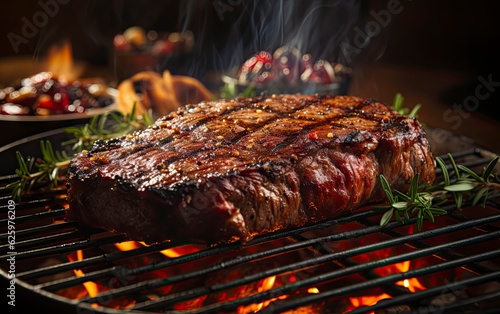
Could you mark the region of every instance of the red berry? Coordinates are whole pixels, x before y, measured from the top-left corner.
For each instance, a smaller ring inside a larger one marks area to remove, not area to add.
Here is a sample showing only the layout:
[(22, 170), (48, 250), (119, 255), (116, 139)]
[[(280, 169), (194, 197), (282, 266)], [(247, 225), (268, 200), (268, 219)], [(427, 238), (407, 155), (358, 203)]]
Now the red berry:
[(122, 51), (127, 50), (130, 48), (130, 45), (122, 34), (119, 34), (114, 37), (113, 44), (115, 49), (118, 50)]
[(271, 71), (266, 71), (264, 72), (254, 79), (254, 82), (260, 84), (266, 84), (270, 83), (275, 80), (275, 73)]
[[(259, 77), (270, 70), (272, 66), (272, 62), (273, 58), (269, 52), (265, 51), (261, 51), (250, 58), (244, 62), (240, 69), (239, 69), (237, 77), (239, 82), (243, 84), (247, 84), (253, 82), (263, 79)], [(265, 74), (264, 77), (268, 77)]]
[(314, 66), (312, 56), (309, 54), (304, 54), (301, 59), (300, 66), (301, 64), (300, 71), (300, 78), (302, 82), (307, 83), (311, 78), (311, 76), (314, 70)]
[(313, 83), (322, 84), (330, 84), (334, 82), (335, 78), (335, 74), (334, 69), (331, 63), (325, 60), (318, 60), (314, 65), (313, 72), (311, 75), (311, 79)]
[(297, 48), (286, 46), (276, 49), (273, 55), (274, 62), (273, 63), (273, 68), (278, 78), (289, 84), (293, 84), (297, 83), (299, 79), (300, 67), (301, 53)]
[(39, 108), (45, 109), (53, 111), (53, 110), (57, 110), (57, 107), (52, 98), (52, 97), (46, 94), (44, 94), (39, 97), (37, 102), (35, 104), (35, 110)]

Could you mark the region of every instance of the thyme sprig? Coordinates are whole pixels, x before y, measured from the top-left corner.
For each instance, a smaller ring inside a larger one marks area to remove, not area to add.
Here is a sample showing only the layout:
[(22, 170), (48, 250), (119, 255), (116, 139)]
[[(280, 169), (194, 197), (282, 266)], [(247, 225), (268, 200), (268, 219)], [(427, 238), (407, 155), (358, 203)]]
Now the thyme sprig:
[[(65, 171), (68, 168), (71, 157), (65, 150), (61, 151), (55, 151), (49, 139), (40, 141), (41, 157), (25, 157), (17, 150), (16, 155), (19, 167), (16, 172), (18, 180), (9, 184), (4, 188), (12, 189), (12, 197), (18, 201), (35, 186), (41, 186), (52, 189), (59, 185), (64, 177)], [(136, 115), (135, 105), (130, 114), (124, 115), (114, 112), (110, 112), (95, 116), (87, 124), (80, 126), (68, 127), (64, 129), (65, 132), (73, 135), (72, 139), (61, 143), (62, 147), (71, 147), (70, 151), (74, 154), (81, 152), (83, 150), (90, 149), (96, 140), (105, 140), (118, 137), (146, 127), (153, 123), (152, 112), (144, 115)]]
[(424, 184), (419, 184), (419, 176), (417, 173), (412, 179), (409, 190), (405, 193), (391, 188), (386, 178), (382, 175), (379, 176), (380, 183), (387, 200), (386, 204), (376, 206), (373, 208), (385, 211), (380, 220), (380, 226), (385, 226), (394, 218), (399, 222), (403, 224), (408, 222), (411, 217), (416, 217), (416, 222), (417, 230), (421, 231), (424, 220), (435, 221), (435, 216), (448, 213), (439, 206), (451, 201), (454, 202), (457, 209), (461, 209), (466, 201), (470, 201), (472, 206), (479, 205), (485, 206), (489, 195), (493, 191), (500, 191), (500, 175), (492, 173), (499, 159), (499, 155), (495, 157), (483, 168), (481, 173), (477, 173), (463, 165), (457, 164), (451, 154), (448, 154), (449, 160), (449, 165), (440, 157), (435, 157), (436, 161), (442, 172), (443, 180), (436, 185)]

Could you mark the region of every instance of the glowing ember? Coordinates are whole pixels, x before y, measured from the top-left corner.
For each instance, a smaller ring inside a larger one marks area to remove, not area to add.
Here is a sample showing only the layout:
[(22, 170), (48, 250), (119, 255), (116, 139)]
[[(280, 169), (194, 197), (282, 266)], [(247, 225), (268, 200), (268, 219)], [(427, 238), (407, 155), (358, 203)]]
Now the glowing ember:
[(170, 258), (174, 258), (193, 253), (200, 251), (198, 250), (200, 249), (195, 246), (191, 245), (185, 245), (177, 247), (168, 249), (166, 249), (159, 252)]
[[(185, 245), (172, 248), (158, 251), (167, 257), (174, 258), (182, 256), (188, 254), (194, 253), (199, 251), (199, 248), (193, 245)], [(145, 242), (128, 241), (124, 241), (126, 242), (115, 243), (115, 246), (121, 251), (127, 251), (136, 249), (140, 248), (144, 246), (149, 246)]]
[(115, 246), (121, 251), (127, 251), (137, 249), (141, 247), (142, 245), (139, 243), (135, 241), (124, 241), (126, 242), (115, 243)]
[(356, 308), (363, 306), (370, 306), (375, 304), (381, 300), (383, 299), (387, 299), (391, 298), (391, 296), (385, 293), (375, 296), (350, 297), (349, 299), (353, 307)]
[[(414, 292), (418, 291), (425, 290), (425, 287), (415, 278), (409, 278), (411, 279), (406, 279), (402, 281), (396, 282), (396, 285), (398, 285), (406, 287), (409, 291)], [(395, 267), (402, 273), (406, 272), (409, 270), (410, 266), (410, 261), (406, 261), (401, 263), (395, 264)]]
[[(82, 283), (85, 288), (87, 292), (90, 297), (94, 297), (98, 295), (99, 294), (99, 290), (98, 286), (95, 282), (89, 281)], [(81, 261), (79, 260), (83, 260), (83, 251), (81, 250), (77, 250), (76, 253), (76, 260)], [(79, 269), (74, 269), (73, 271), (76, 276), (80, 277), (84, 275), (83, 271)], [(97, 304), (93, 303), (95, 304), (92, 304), (92, 307), (97, 307)]]
[[(282, 296), (265, 301), (257, 304), (257, 303), (246, 306), (241, 306), (238, 308), (236, 313), (240, 314), (253, 313), (258, 311), (266, 307), (272, 302), (279, 299), (284, 299), (288, 297), (286, 295), (282, 295)], [(271, 276), (269, 277), (264, 279), (260, 284), (257, 290), (258, 292), (259, 293), (272, 289), (274, 285), (276, 280), (276, 276)]]
[[(92, 281), (87, 281), (82, 284), (83, 286), (81, 292), (73, 299), (80, 299), (87, 296), (92, 297), (96, 297), (102, 292), (108, 290), (114, 286), (110, 285), (106, 286), (101, 283)], [(132, 308), (136, 304), (136, 300), (126, 299), (122, 300), (118, 299), (109, 302), (107, 306), (117, 309), (127, 309)], [(84, 255), (82, 250), (77, 250), (75, 254), (71, 254), (67, 256), (68, 260), (71, 262), (79, 261), (84, 259)], [(73, 273), (78, 277), (84, 276), (86, 274), (80, 269), (73, 269)], [(91, 306), (96, 308), (100, 305), (96, 303), (92, 303)], [(127, 243), (123, 242), (122, 245), (134, 245), (131, 243)], [(65, 291), (63, 291), (61, 295), (65, 295)]]
[[(83, 284), (87, 291), (89, 296), (92, 297), (94, 297), (98, 295), (99, 291), (98, 287), (96, 283), (91, 281), (86, 281), (88, 282), (84, 282)], [(82, 271), (79, 269), (72, 270), (78, 278), (84, 275), (83, 271)]]
[[(385, 293), (384, 293), (379, 295), (371, 296), (353, 297), (349, 298), (352, 308), (348, 310), (351, 310), (363, 306), (370, 306), (375, 304), (383, 299), (391, 298), (393, 297)], [(410, 261), (406, 261), (396, 264), (387, 266), (380, 269), (376, 271), (379, 275), (383, 276), (396, 273), (402, 273), (407, 272), (410, 268)], [(413, 293), (421, 290), (425, 290), (425, 287), (419, 282), (417, 278), (412, 278), (406, 279), (396, 282), (395, 284), (406, 288)]]

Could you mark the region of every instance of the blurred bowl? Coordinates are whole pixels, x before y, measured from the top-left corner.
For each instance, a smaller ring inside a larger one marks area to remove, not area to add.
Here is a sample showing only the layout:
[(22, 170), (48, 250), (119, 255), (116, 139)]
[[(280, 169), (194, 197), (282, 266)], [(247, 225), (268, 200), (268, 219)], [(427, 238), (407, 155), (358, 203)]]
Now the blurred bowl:
[(306, 94), (321, 94), (344, 95), (348, 94), (352, 76), (352, 69), (347, 67), (341, 67), (339, 72), (336, 72), (335, 81), (331, 83), (304, 83), (297, 80), (298, 83), (290, 84), (281, 80), (272, 80), (265, 83), (243, 83), (236, 78), (238, 73), (238, 67), (228, 72), (230, 74), (222, 74), (221, 79), (224, 84), (234, 86), (236, 94), (245, 93), (248, 89), (252, 89), (256, 95), (262, 95), (283, 94), (288, 93), (293, 94), (297, 93)]
[(160, 73), (167, 69), (174, 74), (182, 73), (182, 67), (186, 65), (192, 56), (194, 41), (194, 37), (192, 32), (188, 30), (181, 32), (158, 32), (154, 30), (147, 31), (140, 27), (134, 26), (129, 28), (122, 33), (115, 35), (113, 42), (111, 54), (112, 62), (112, 70), (118, 82), (126, 79), (139, 72), (146, 71), (152, 71)]
[(5, 145), (12, 142), (29, 136), (34, 135), (51, 130), (88, 123), (93, 117), (104, 114), (111, 111), (118, 111), (115, 100), (117, 95), (117, 90), (113, 88), (107, 88), (101, 93), (110, 97), (111, 101), (107, 106), (96, 108), (90, 108), (81, 113), (70, 113), (41, 116), (29, 115), (8, 115), (0, 114), (0, 128), (3, 134), (0, 138), (0, 146)]
[(92, 118), (94, 116), (103, 114), (107, 112), (116, 110), (116, 103), (117, 89), (107, 87), (101, 94), (101, 97), (109, 97), (110, 101), (108, 105), (102, 107), (94, 108), (89, 108), (81, 113), (67, 113), (61, 114), (39, 115), (14, 115), (0, 114), (0, 121), (25, 122), (34, 122), (39, 124), (56, 121), (66, 121), (70, 122), (74, 120), (84, 120)]

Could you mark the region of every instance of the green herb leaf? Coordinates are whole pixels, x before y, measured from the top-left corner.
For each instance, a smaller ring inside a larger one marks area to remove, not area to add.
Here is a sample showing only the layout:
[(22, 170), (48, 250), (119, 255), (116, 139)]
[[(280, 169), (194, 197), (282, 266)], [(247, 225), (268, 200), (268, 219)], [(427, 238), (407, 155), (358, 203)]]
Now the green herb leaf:
[(462, 165), (457, 165), (457, 168), (461, 170), (466, 173), (474, 179), (480, 182), (484, 182), (483, 178), (470, 169)]
[(454, 192), (461, 192), (473, 190), (475, 187), (475, 185), (469, 182), (459, 182), (445, 187), (443, 188), (447, 191)]
[(379, 176), (381, 177), (379, 177), (382, 188), (386, 195), (388, 199), (391, 204), (395, 202), (395, 199), (390, 186), (386, 178), (382, 175)]
[(392, 206), (395, 209), (400, 210), (405, 209), (409, 206), (407, 206), (407, 202), (395, 202), (397, 203), (393, 203)]
[(394, 211), (395, 210), (391, 209), (387, 211), (383, 214), (383, 215), (380, 221), (380, 226), (383, 227), (387, 225), (393, 217)]
[(488, 188), (486, 187), (479, 189), (476, 193), (473, 198), (472, 203), (473, 206), (479, 203), (482, 198), (487, 194)]
[[(81, 127), (69, 127), (65, 129), (65, 133), (72, 134), (74, 138), (61, 143), (63, 147), (70, 145), (74, 153), (78, 153), (85, 149), (90, 149), (96, 140), (105, 140), (121, 136), (136, 130), (142, 129), (154, 122), (150, 110), (147, 115), (135, 116), (135, 103), (131, 114), (124, 116), (111, 112), (92, 117), (88, 123)], [(20, 179), (6, 186), (12, 190), (12, 196), (19, 201), (23, 194), (29, 192), (34, 185), (46, 185), (50, 188), (57, 186), (69, 163), (70, 158), (65, 151), (60, 152), (54, 150), (50, 141), (40, 141), (41, 158), (36, 160), (37, 172), (32, 172), (32, 164), (35, 159), (25, 159), (20, 152), (16, 152), (17, 159), (19, 168), (15, 171)]]
[(484, 180), (488, 181), (490, 176), (492, 173), (500, 157), (498, 155), (491, 160), (487, 166), (483, 169), (482, 176)]
[(444, 161), (441, 157), (437, 156), (435, 159), (440, 168), (441, 168), (443, 177), (444, 183), (446, 186), (450, 185), (450, 179), (448, 171)]

